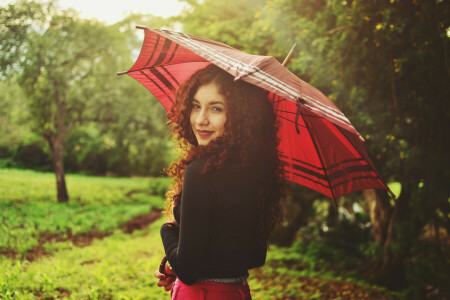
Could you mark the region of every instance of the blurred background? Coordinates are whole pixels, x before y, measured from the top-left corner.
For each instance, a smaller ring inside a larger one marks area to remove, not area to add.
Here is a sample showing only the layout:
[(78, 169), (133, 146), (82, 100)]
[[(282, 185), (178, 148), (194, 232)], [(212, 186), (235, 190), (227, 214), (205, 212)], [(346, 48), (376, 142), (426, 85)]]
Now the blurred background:
[(135, 25), (174, 30), (223, 42), (248, 53), (273, 56), (281, 62), (295, 42), (298, 46), (287, 67), (299, 77), (321, 90), (340, 108), (366, 140), (365, 146), (379, 172), (397, 196), (395, 200), (380, 190), (368, 190), (340, 197), (337, 207), (323, 195), (289, 183), (285, 207), (285, 221), (275, 229), (267, 264), (251, 274), (250, 285), (257, 299), (449, 299), (450, 265), (450, 163), (448, 147), (450, 124), (450, 2), (441, 0), (291, 0), (69, 1), (3, 1), (0, 7), (0, 299), (160, 299), (169, 296), (157, 288), (151, 275), (163, 256), (158, 233), (164, 194), (169, 184), (162, 171), (177, 155), (166, 124), (166, 113), (159, 103), (144, 87), (128, 76), (116, 76), (116, 72), (128, 70), (138, 57), (144, 34)]

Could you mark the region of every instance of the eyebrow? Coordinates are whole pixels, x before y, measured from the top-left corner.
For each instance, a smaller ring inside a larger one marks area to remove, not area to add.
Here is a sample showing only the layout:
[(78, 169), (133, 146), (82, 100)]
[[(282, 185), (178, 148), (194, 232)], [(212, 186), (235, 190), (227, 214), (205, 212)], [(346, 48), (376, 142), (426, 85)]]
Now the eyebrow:
[[(207, 103), (210, 105), (215, 105), (220, 104), (225, 106), (225, 103), (222, 101), (215, 101)], [(194, 101), (200, 103), (199, 101), (194, 98), (193, 99), (193, 103)]]

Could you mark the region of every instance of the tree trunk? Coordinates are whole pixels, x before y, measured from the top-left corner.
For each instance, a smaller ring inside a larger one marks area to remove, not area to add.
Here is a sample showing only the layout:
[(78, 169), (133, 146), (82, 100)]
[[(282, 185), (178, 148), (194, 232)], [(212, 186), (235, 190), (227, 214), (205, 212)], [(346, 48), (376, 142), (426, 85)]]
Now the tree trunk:
[(63, 159), (64, 145), (53, 132), (49, 131), (44, 133), (44, 137), (48, 142), (51, 150), (52, 156), (53, 167), (56, 178), (57, 194), (57, 199), (58, 203), (65, 203), (69, 201), (69, 198), (67, 190), (65, 181), (64, 164)]
[(54, 99), (57, 106), (57, 121), (56, 119), (57, 135), (51, 129), (43, 134), (44, 138), (48, 141), (51, 151), (52, 155), (52, 159), (54, 171), (56, 177), (57, 193), (57, 199), (58, 203), (65, 203), (69, 201), (69, 198), (65, 181), (64, 164), (63, 156), (64, 152), (64, 143), (66, 132), (64, 125), (65, 99), (64, 100), (65, 95), (63, 95), (63, 101), (61, 101), (59, 93), (56, 93)]
[(372, 189), (363, 190), (363, 194), (367, 201), (369, 206), (370, 216), (372, 227), (372, 231), (375, 241), (381, 243), (381, 244), (385, 241), (387, 229), (391, 214), (392, 209), (389, 202), (389, 199), (385, 191)]

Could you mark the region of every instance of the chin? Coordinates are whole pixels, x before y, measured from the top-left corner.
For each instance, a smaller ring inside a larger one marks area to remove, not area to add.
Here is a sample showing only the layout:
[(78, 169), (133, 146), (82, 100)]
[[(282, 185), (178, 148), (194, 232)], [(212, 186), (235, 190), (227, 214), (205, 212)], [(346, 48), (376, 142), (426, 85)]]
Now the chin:
[(202, 141), (197, 143), (199, 144), (197, 145), (202, 146), (207, 146), (208, 145), (210, 141)]

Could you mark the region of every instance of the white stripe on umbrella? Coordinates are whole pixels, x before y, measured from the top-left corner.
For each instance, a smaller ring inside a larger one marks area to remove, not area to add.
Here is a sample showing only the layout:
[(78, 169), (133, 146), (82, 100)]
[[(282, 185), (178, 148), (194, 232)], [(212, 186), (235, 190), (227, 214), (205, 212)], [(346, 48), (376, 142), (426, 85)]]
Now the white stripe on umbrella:
[[(246, 64), (226, 55), (222, 53), (219, 53), (212, 49), (194, 40), (187, 35), (165, 30), (154, 30), (161, 32), (161, 34), (165, 36), (164, 32), (170, 35), (179, 42), (183, 42), (189, 45), (190, 50), (197, 54), (195, 50), (199, 48), (203, 48), (203, 51), (198, 51), (209, 58), (206, 59), (213, 61), (217, 64), (223, 64), (235, 70), (242, 75), (246, 75), (255, 79), (262, 81), (272, 88), (284, 94), (288, 94), (293, 102), (300, 98), (314, 102), (309, 104), (312, 106), (319, 106), (316, 111), (326, 114), (329, 117), (338, 122), (354, 128), (348, 119), (340, 112), (331, 107), (325, 105), (319, 101), (307, 95), (300, 95), (292, 89), (292, 87), (263, 71), (257, 66)], [(245, 73), (240, 72), (239, 69), (245, 69)]]

